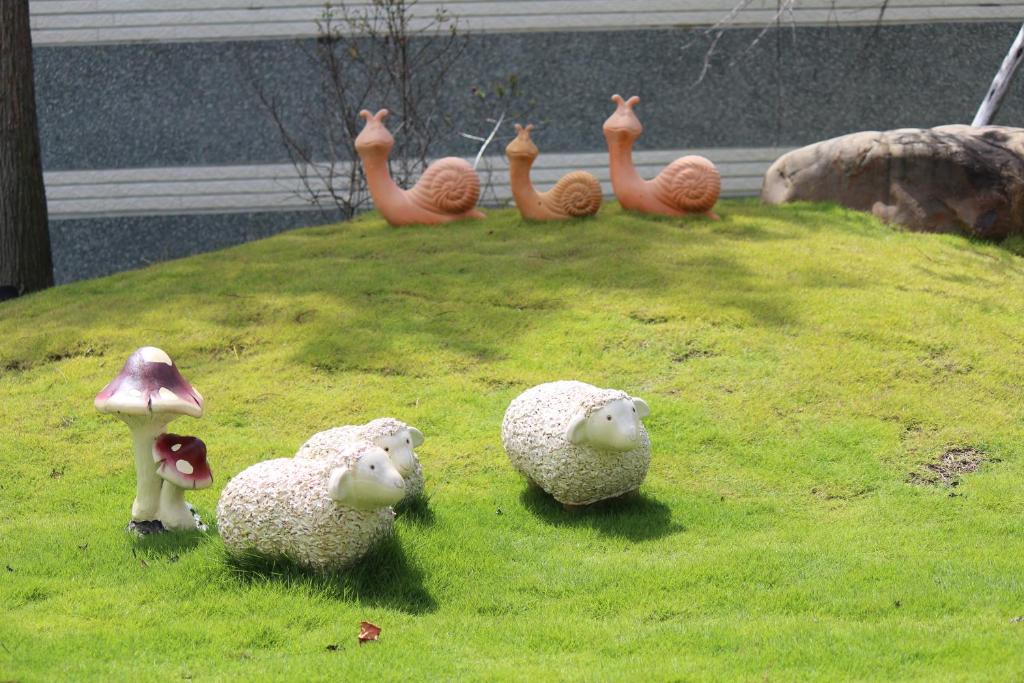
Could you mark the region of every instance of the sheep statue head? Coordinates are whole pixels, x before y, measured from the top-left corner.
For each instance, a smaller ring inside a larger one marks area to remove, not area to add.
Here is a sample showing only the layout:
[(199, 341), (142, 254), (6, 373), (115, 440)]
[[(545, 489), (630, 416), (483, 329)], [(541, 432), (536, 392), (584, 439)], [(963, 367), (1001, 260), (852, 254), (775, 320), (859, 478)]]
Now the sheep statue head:
[(396, 504), (402, 499), (405, 493), (405, 482), (400, 472), (392, 463), (388, 453), (379, 447), (372, 447), (360, 454), (354, 460), (331, 471), (328, 484), (328, 494), (331, 499), (343, 505), (362, 510), (371, 510)]
[(640, 420), (651, 412), (643, 399), (626, 397), (612, 399), (600, 405), (582, 409), (571, 419), (566, 432), (566, 438), (575, 445), (588, 445), (598, 450), (615, 451), (630, 451), (640, 444), (641, 425)]
[(424, 443), (424, 436), (416, 427), (406, 426), (389, 435), (378, 438), (373, 442), (385, 451), (403, 478), (409, 476), (416, 470), (417, 460), (414, 449)]

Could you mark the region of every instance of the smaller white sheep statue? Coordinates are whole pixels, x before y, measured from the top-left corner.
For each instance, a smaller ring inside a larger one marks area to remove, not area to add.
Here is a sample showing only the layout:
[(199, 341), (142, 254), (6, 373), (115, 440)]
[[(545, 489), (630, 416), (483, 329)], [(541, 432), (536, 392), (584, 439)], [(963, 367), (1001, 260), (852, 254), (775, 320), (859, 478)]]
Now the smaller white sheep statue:
[(295, 458), (302, 459), (329, 461), (355, 443), (368, 442), (384, 450), (405, 480), (407, 501), (421, 496), (424, 488), (424, 477), (421, 465), (413, 449), (424, 443), (424, 436), (419, 430), (395, 418), (385, 417), (373, 420), (363, 425), (348, 425), (329, 429), (313, 435), (298, 449)]
[(280, 458), (255, 464), (232, 478), (222, 492), (217, 510), (218, 529), (228, 551), (235, 555), (254, 553), (267, 556), (284, 556), (303, 566), (319, 570), (337, 569), (350, 564), (365, 555), (375, 543), (392, 532), (395, 513), (390, 506), (401, 500), (405, 492), (404, 480), (383, 450), (370, 444), (363, 443), (354, 445), (328, 462)]
[(651, 444), (641, 419), (649, 414), (649, 406), (641, 399), (631, 397), (622, 391), (600, 388), (579, 381), (557, 381), (536, 386), (526, 391), (511, 402), (505, 414), (501, 432), (503, 445), (515, 469), (567, 507), (578, 507), (635, 491), (646, 477), (651, 455)]

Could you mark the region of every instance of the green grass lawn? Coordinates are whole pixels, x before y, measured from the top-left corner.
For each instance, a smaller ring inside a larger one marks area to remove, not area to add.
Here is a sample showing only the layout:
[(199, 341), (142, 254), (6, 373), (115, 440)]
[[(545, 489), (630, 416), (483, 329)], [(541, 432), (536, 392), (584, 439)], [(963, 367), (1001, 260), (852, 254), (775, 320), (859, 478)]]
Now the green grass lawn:
[[(657, 680), (1018, 679), (1024, 672), (1024, 574), (1024, 258), (958, 237), (898, 233), (861, 214), (816, 204), (769, 208), (750, 202), (722, 202), (720, 222), (640, 217), (607, 205), (598, 219), (566, 224), (526, 224), (512, 211), (496, 211), (486, 221), (435, 228), (390, 229), (375, 215), (347, 225), (301, 230), (247, 245), (51, 290), (0, 306), (0, 680), (367, 680), (380, 679)], [(167, 350), (207, 401), (204, 419), (178, 418), (169, 429), (207, 441), (215, 486), (188, 496), (210, 522), (222, 484), (253, 462), (292, 454), (308, 435), (325, 428), (391, 414), (420, 428), (428, 440), (418, 451), (428, 477), (429, 508), (398, 517), (396, 539), (349, 573), (321, 578), (287, 568), (229, 564), (217, 533), (136, 540), (125, 532), (135, 485), (129, 433), (122, 422), (94, 411), (91, 400), (137, 346), (152, 344)], [(572, 377), (646, 398), (654, 457), (640, 497), (571, 513), (526, 486), (509, 465), (498, 438), (504, 408), (517, 394), (536, 383)], [(976, 450), (985, 461), (951, 487), (926, 466), (954, 448)], [(382, 626), (381, 641), (359, 647), (356, 637), (361, 619)]]

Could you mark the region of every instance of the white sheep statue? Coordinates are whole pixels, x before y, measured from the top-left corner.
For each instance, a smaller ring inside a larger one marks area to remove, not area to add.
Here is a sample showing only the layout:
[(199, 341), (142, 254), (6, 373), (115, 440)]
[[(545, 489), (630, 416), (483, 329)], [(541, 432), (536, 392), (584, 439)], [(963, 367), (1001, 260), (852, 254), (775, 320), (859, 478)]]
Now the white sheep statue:
[(651, 444), (641, 419), (649, 414), (649, 406), (641, 399), (631, 397), (622, 391), (600, 388), (578, 381), (557, 381), (536, 386), (524, 392), (511, 402), (505, 414), (501, 431), (503, 445), (515, 469), (567, 507), (578, 507), (635, 491), (646, 477), (651, 455)]
[(395, 513), (390, 506), (400, 501), (405, 493), (404, 480), (383, 449), (363, 443), (354, 445), (327, 462), (282, 457), (253, 465), (231, 479), (222, 492), (217, 509), (218, 529), (228, 551), (235, 555), (254, 553), (267, 556), (284, 556), (303, 566), (319, 570), (341, 568), (361, 558), (378, 541), (392, 532)]
[(297, 451), (295, 458), (327, 461), (357, 442), (368, 442), (384, 450), (405, 480), (406, 500), (411, 500), (422, 495), (424, 487), (424, 477), (422, 468), (414, 450), (424, 442), (424, 435), (417, 429), (395, 418), (385, 417), (373, 420), (363, 425), (351, 425), (332, 428), (313, 435)]

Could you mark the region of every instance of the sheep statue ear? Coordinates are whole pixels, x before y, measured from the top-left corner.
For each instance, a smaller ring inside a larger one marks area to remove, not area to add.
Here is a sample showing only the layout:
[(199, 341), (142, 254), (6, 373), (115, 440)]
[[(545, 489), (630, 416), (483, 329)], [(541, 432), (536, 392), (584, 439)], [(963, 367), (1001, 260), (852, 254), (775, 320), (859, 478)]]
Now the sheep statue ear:
[(587, 418), (585, 414), (581, 412), (574, 416), (571, 420), (566, 431), (566, 437), (569, 442), (576, 445), (582, 444), (586, 437), (586, 428)]
[(354, 474), (350, 466), (345, 465), (336, 468), (331, 471), (328, 484), (328, 496), (335, 501), (342, 503), (346, 503), (352, 498), (354, 483)]
[(647, 403), (642, 399), (633, 397), (632, 400), (633, 404), (636, 409), (638, 418), (642, 418), (647, 417), (650, 413), (650, 409)]
[(413, 447), (417, 447), (423, 444), (424, 440), (424, 436), (421, 431), (413, 427), (409, 427), (408, 430), (411, 436), (412, 443)]

